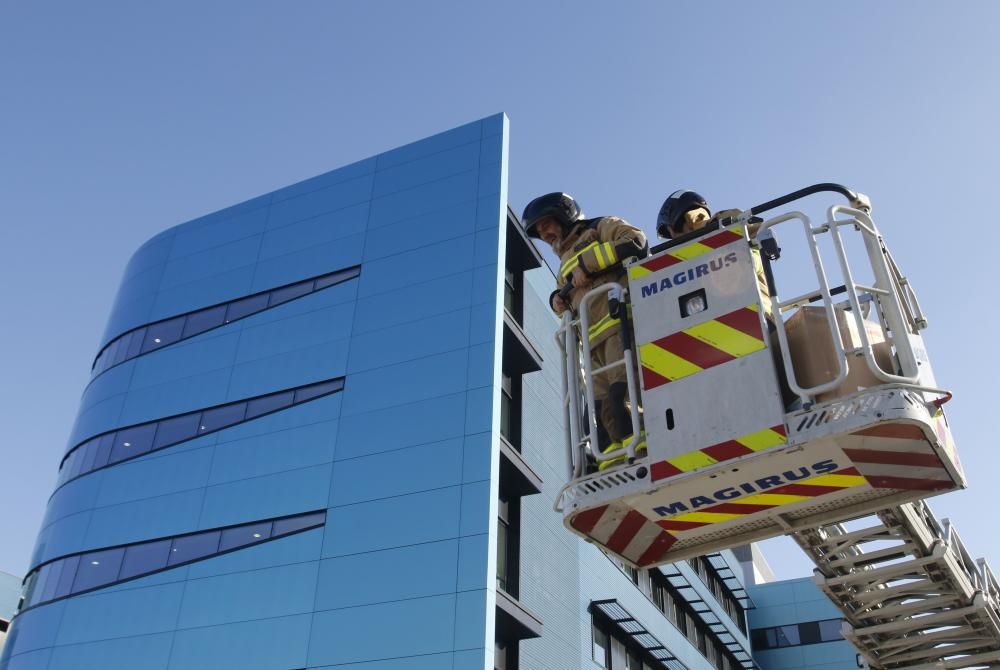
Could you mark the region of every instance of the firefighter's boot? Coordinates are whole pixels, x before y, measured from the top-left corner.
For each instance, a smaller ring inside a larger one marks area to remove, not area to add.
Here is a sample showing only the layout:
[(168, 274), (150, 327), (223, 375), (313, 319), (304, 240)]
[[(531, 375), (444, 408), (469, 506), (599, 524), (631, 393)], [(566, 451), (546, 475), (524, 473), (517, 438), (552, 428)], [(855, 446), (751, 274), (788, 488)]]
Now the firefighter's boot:
[[(610, 385), (608, 401), (609, 405), (607, 414), (612, 424), (611, 428), (616, 436), (628, 436), (614, 441), (600, 452), (605, 456), (620, 451), (620, 455), (600, 463), (599, 470), (603, 470), (624, 463), (627, 458), (627, 453), (623, 447), (632, 439), (632, 430), (631, 417), (626, 405), (627, 389), (627, 384), (623, 382), (617, 382)], [(644, 435), (642, 440), (636, 448), (637, 451), (640, 446), (645, 449)]]

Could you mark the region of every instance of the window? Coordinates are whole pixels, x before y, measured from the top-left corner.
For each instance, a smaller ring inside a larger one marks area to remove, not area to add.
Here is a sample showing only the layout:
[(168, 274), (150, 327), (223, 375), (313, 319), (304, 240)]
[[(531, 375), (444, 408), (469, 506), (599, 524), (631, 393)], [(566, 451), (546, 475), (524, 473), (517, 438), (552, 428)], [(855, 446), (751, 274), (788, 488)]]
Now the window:
[(113, 442), (109, 463), (116, 463), (128, 459), (137, 457), (151, 450), (155, 433), (157, 428), (157, 424), (147, 424), (118, 431)]
[(248, 420), (266, 414), (283, 409), (291, 405), (294, 401), (294, 392), (284, 392), (253, 399), (248, 401), (246, 417)]
[(160, 421), (157, 426), (153, 448), (157, 449), (191, 439), (199, 433), (200, 419), (200, 413), (192, 413)]
[(193, 313), (187, 316), (181, 338), (189, 338), (206, 331), (223, 325), (225, 321), (226, 305), (220, 305), (215, 307), (210, 308)]
[(146, 325), (123, 334), (108, 343), (97, 356), (92, 367), (91, 376), (97, 376), (109, 368), (141, 355), (167, 346), (178, 341), (183, 340), (302, 296), (360, 276), (360, 266), (342, 270), (242, 298), (226, 303), (205, 308)]
[[(116, 580), (120, 569), (125, 549), (118, 548), (109, 550), (88, 553), (80, 556), (79, 564), (73, 585), (73, 592), (79, 592), (108, 584)], [(54, 568), (54, 572), (58, 572), (58, 568)]]
[(239, 300), (233, 302), (228, 305), (224, 322), (226, 324), (250, 316), (267, 308), (268, 298), (268, 294), (259, 294)]
[(146, 353), (164, 347), (177, 341), (181, 338), (185, 317), (178, 317), (168, 320), (153, 324), (147, 327), (140, 353)]
[(754, 649), (760, 650), (805, 645), (834, 641), (843, 639), (841, 632), (842, 619), (831, 619), (757, 629), (751, 631), (751, 641)]
[(496, 574), (497, 586), (507, 592), (509, 588), (508, 582), (510, 565), (508, 560), (509, 550), (509, 538), (508, 503), (501, 498), (499, 507), (497, 545), (497, 554), (496, 561), (497, 567)]
[(503, 373), (501, 385), (501, 408), (500, 429), (501, 433), (507, 440), (513, 444), (511, 436), (511, 415), (513, 402), (512, 393), (512, 381), (509, 375)]
[(125, 579), (156, 570), (163, 566), (167, 563), (171, 545), (171, 540), (163, 540), (131, 546), (126, 549), (122, 568), (119, 574), (119, 579)]
[(514, 317), (515, 309), (515, 274), (510, 270), (505, 268), (504, 304), (505, 309)]
[(73, 479), (98, 469), (140, 456), (146, 453), (175, 445), (198, 436), (210, 433), (299, 403), (303, 403), (342, 390), (344, 386), (344, 378), (337, 378), (239, 402), (231, 403), (131, 427), (92, 438), (78, 445), (67, 454), (61, 465), (57, 487)]
[(257, 524), (233, 528), (222, 531), (219, 547), (219, 551), (224, 551), (252, 544), (270, 537), (272, 526), (272, 522), (265, 522)]
[(592, 626), (593, 634), (593, 651), (592, 658), (602, 668), (611, 669), (611, 649), (609, 635), (595, 625)]
[(33, 570), (26, 579), (22, 607), (29, 608), (36, 605), (153, 573), (158, 571), (321, 526), (325, 523), (326, 511), (320, 511), (210, 530), (169, 538), (163, 538), (114, 548), (97, 550), (56, 559)]

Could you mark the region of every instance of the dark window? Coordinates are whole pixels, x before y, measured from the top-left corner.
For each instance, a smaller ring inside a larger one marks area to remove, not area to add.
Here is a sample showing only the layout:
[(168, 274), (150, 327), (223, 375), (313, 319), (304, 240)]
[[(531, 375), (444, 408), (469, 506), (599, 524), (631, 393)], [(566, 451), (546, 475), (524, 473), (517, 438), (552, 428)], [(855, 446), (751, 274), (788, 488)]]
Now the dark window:
[(124, 559), (119, 578), (123, 580), (128, 578), (158, 570), (166, 566), (171, 546), (171, 540), (154, 541), (132, 546), (126, 548)]
[(184, 323), (185, 317), (179, 317), (149, 325), (146, 330), (141, 350), (141, 353), (146, 353), (166, 346), (180, 339)]
[(94, 464), (93, 468), (99, 468), (108, 464), (110, 456), (117, 434), (118, 433), (110, 433), (101, 437), (95, 455)]
[(152, 447), (153, 437), (156, 430), (156, 424), (147, 424), (119, 431), (116, 435), (111, 451), (109, 463), (115, 463), (128, 458), (132, 458), (148, 452)]
[(313, 288), (313, 281), (311, 280), (271, 291), (268, 306), (272, 307), (312, 292)]
[(156, 430), (156, 435), (154, 445), (156, 449), (188, 440), (198, 434), (200, 414), (196, 412), (160, 421)]
[(838, 619), (834, 619), (828, 620), (819, 621), (818, 624), (820, 632), (820, 637), (821, 641), (832, 641), (844, 639), (841, 630), (842, 630), (842, 621)]
[(220, 539), (220, 531), (213, 531), (194, 535), (185, 536), (174, 539), (170, 551), (168, 565), (174, 565), (197, 559), (217, 552)]
[(794, 646), (800, 644), (799, 627), (798, 625), (789, 625), (785, 626), (776, 627), (776, 634), (778, 642), (778, 646)]
[(817, 621), (798, 624), (798, 631), (801, 644), (814, 644), (822, 641), (820, 634), (820, 629)]
[(294, 398), (294, 402), (298, 403), (306, 401), (310, 399), (342, 390), (343, 386), (343, 380), (338, 379), (333, 381), (307, 386), (295, 391)]
[(68, 477), (72, 478), (76, 476), (80, 473), (83, 463), (83, 458), (84, 452), (79, 449), (72, 453), (65, 466), (68, 472)]
[(247, 420), (275, 411), (285, 408), (291, 405), (295, 396), (292, 391), (286, 392), (268, 395), (248, 401), (246, 417)]
[(242, 422), (244, 419), (246, 411), (246, 402), (240, 402), (211, 409), (204, 411), (201, 415), (200, 422), (198, 428), (199, 433), (211, 432), (217, 430)]
[(26, 576), (23, 603), (18, 608), (30, 607), (76, 593), (150, 574), (180, 564), (209, 557), (220, 553), (325, 524), (326, 511), (318, 511), (285, 518), (274, 522), (268, 520), (172, 538), (166, 538), (64, 557), (34, 570)]
[(314, 290), (318, 291), (322, 289), (358, 276), (360, 272), (359, 268), (354, 268), (347, 270), (324, 276), (315, 280)]
[(84, 444), (82, 448), (84, 455), (81, 461), (81, 472), (88, 472), (93, 469), (95, 460), (97, 456), (100, 438), (95, 438)]
[(814, 621), (752, 630), (750, 635), (752, 644), (755, 649), (768, 649), (813, 644), (843, 639), (841, 633), (842, 619), (830, 619), (828, 620)]
[(513, 444), (511, 418), (513, 401), (511, 388), (512, 384), (510, 376), (502, 374), (501, 397), (500, 432), (507, 440)]
[(127, 352), (127, 358), (130, 359), (140, 355), (146, 331), (145, 327), (136, 330), (132, 332), (132, 339)]
[[(123, 429), (117, 432), (95, 437), (69, 451), (61, 465), (57, 488), (78, 476), (105, 466), (139, 456), (150, 451), (163, 448), (252, 419), (263, 414), (282, 409), (292, 404), (307, 402), (317, 397), (342, 390), (344, 385), (342, 377), (278, 393), (224, 405), (159, 421)], [(246, 411), (250, 404), (252, 411)]]
[(607, 633), (595, 625), (592, 626), (593, 634), (593, 652), (592, 657), (599, 667), (607, 669), (611, 669), (611, 646), (609, 637)]
[(198, 310), (148, 325), (123, 334), (108, 343), (95, 359), (91, 374), (96, 376), (113, 366), (143, 354), (166, 346), (181, 339), (189, 338), (235, 320), (341, 282), (358, 277), (360, 273), (360, 267), (354, 267), (280, 288), (259, 293), (224, 304)]
[(224, 323), (226, 312), (226, 305), (221, 305), (189, 314), (183, 329), (182, 337), (187, 338), (217, 327)]
[(81, 556), (72, 556), (63, 560), (63, 567), (54, 597), (62, 597), (71, 593), (73, 585), (80, 561)]
[(502, 590), (506, 591), (510, 588), (508, 583), (510, 575), (510, 567), (508, 559), (510, 550), (509, 541), (509, 534), (510, 532), (508, 518), (509, 510), (509, 503), (501, 498), (499, 502), (498, 532), (497, 541), (497, 554), (496, 561), (497, 565), (496, 574), (497, 584)]
[(229, 304), (225, 319), (225, 323), (246, 317), (267, 308), (268, 294), (264, 293), (242, 299)]
[(272, 537), (277, 537), (285, 535), (309, 528), (321, 525), (325, 522), (326, 512), (319, 512), (311, 514), (288, 518), (280, 519), (273, 522)]
[(222, 531), (221, 541), (219, 547), (219, 551), (225, 551), (262, 541), (269, 538), (271, 533), (272, 522), (265, 522), (263, 523), (229, 529)]
[[(58, 571), (59, 566), (56, 562), (43, 567), (39, 572), (36, 580), (32, 587), (31, 600), (32, 603), (41, 602), (47, 599), (47, 592), (54, 590), (54, 585), (58, 580), (59, 576)], [(53, 588), (49, 588), (51, 583)]]
[(124, 552), (122, 548), (93, 552), (82, 555), (73, 585), (72, 592), (79, 592), (111, 583), (117, 579)]
[(511, 270), (507, 269), (505, 270), (504, 303), (504, 308), (514, 316), (515, 310), (515, 297), (514, 274)]

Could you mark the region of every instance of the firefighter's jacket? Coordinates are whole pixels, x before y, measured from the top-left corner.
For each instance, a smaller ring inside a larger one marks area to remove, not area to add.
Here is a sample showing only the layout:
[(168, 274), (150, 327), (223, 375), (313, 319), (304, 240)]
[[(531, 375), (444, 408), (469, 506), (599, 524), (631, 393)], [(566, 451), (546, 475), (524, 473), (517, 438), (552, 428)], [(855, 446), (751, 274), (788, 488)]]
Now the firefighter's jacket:
[[(569, 295), (572, 311), (577, 312), (583, 297), (592, 287), (609, 282), (615, 282), (627, 288), (627, 277), (621, 261), (631, 257), (644, 258), (648, 253), (648, 244), (645, 233), (617, 217), (602, 217), (579, 221), (563, 238), (554, 250), (559, 255), (561, 264), (558, 273), (557, 282), (559, 287), (553, 294), (557, 294), (567, 283), (571, 283), (573, 270), (579, 266), (591, 280), (590, 286), (572, 290)], [(590, 301), (588, 335), (591, 346), (598, 344), (617, 331), (620, 319), (610, 317), (607, 299), (599, 297)]]
[[(763, 265), (760, 250), (755, 247), (752, 251), (752, 257), (757, 278), (758, 286), (761, 295), (766, 317), (772, 319), (772, 304), (769, 287)], [(740, 214), (742, 210), (736, 209), (728, 209), (717, 213), (709, 222), (718, 222)], [(749, 229), (752, 235), (755, 235), (759, 224), (751, 223)]]

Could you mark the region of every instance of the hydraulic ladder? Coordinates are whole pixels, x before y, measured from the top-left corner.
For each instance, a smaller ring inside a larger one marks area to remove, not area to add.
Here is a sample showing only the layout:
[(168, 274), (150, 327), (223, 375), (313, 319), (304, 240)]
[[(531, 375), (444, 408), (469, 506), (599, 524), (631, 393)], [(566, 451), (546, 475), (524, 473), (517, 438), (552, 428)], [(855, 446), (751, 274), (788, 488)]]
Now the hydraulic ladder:
[(955, 529), (947, 521), (939, 522), (924, 501), (889, 508), (851, 523), (852, 530), (840, 522), (797, 532), (791, 535), (816, 565), (814, 580), (845, 616), (843, 633), (874, 670), (931, 670), (1000, 667), (1000, 585), (984, 559), (972, 560)]

